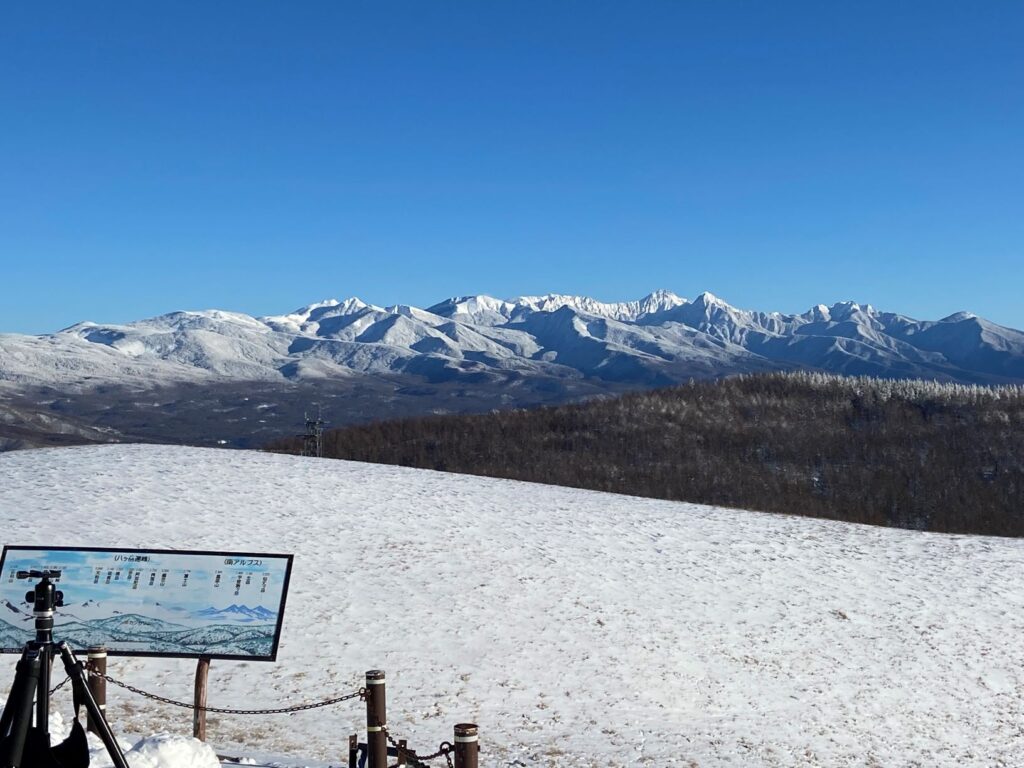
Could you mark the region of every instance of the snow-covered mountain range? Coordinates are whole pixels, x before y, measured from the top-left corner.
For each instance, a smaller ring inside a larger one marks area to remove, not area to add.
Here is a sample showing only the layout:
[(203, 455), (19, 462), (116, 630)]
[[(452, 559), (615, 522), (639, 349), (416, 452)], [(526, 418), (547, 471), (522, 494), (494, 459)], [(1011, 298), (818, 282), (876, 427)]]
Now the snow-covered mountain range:
[(509, 375), (594, 380), (644, 386), (674, 383), (691, 377), (801, 367), (842, 373), (932, 378), (948, 381), (992, 383), (1024, 381), (1024, 334), (963, 311), (937, 321), (923, 321), (852, 302), (818, 306), (796, 315), (738, 309), (707, 292), (689, 301), (668, 291), (658, 291), (637, 301), (606, 304), (587, 297), (552, 295), (501, 300), (486, 296), (452, 298), (425, 309), (404, 305), (378, 307), (355, 299), (322, 301), (281, 316), (256, 317), (224, 311), (177, 312), (120, 326), (83, 322), (53, 334), (41, 336), (0, 335), (0, 382), (75, 387), (114, 383), (159, 383), (237, 380), (259, 381), (335, 379), (363, 374), (409, 374), (429, 381), (508, 379)]
[(579, 296), (551, 295), (500, 300), (489, 296), (450, 298), (426, 309), (405, 305), (378, 307), (355, 299), (321, 301), (285, 315), (261, 317), (217, 310), (179, 312), (121, 325), (86, 322), (43, 336), (0, 334), (0, 450), (32, 446), (115, 441), (149, 441), (251, 447), (299, 431), (310, 408), (321, 411), (330, 425), (339, 426), (376, 419), (552, 404), (706, 377), (800, 368), (840, 373), (992, 384), (1024, 382), (1024, 334), (964, 312), (936, 321), (924, 321), (850, 302), (818, 306), (795, 316), (738, 309), (706, 292), (691, 300), (659, 290), (637, 301), (606, 303)]

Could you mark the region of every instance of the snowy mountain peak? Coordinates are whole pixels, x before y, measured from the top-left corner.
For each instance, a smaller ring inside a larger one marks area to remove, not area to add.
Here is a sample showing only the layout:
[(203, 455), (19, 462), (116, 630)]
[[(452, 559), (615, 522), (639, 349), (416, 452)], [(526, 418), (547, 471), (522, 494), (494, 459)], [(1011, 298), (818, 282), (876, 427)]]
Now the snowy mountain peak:
[[(331, 298), (302, 307), (291, 313), (294, 316), (308, 317), (313, 312), (318, 309), (338, 307), (342, 303), (337, 299)], [(345, 300), (349, 302), (355, 301), (361, 304), (361, 302), (356, 298)]]
[(384, 311), (392, 315), (398, 315), (424, 322), (430, 325), (436, 324), (439, 320), (438, 316), (428, 310), (421, 309), (411, 305), (402, 304), (387, 307)]
[(687, 301), (670, 290), (664, 289), (657, 289), (643, 298), (640, 302), (664, 302), (676, 305)]
[(549, 294), (541, 296), (523, 296), (512, 299), (511, 303), (522, 310), (550, 312), (566, 307), (582, 313), (628, 322), (634, 322), (645, 316), (672, 309), (688, 302), (668, 290), (658, 290), (639, 300), (622, 302), (603, 302), (589, 297), (558, 294)]
[(829, 308), (823, 304), (817, 304), (804, 315), (812, 321), (817, 322), (828, 322), (831, 318), (831, 313)]
[(309, 321), (317, 316), (329, 315), (334, 316), (353, 314), (367, 308), (369, 306), (357, 297), (351, 297), (341, 301), (334, 299), (329, 299), (311, 304), (300, 308), (286, 315), (280, 316), (268, 316), (259, 319), (265, 322), (277, 321), (299, 324)]
[(959, 311), (941, 319), (940, 322), (961, 322), (967, 320), (978, 319), (977, 315), (971, 312), (965, 311)]
[(488, 326), (501, 325), (513, 319), (520, 319), (526, 315), (537, 312), (555, 312), (566, 307), (577, 312), (631, 322), (648, 315), (656, 314), (686, 304), (686, 300), (667, 290), (658, 290), (636, 301), (605, 303), (589, 297), (560, 294), (550, 294), (531, 296), (520, 296), (507, 300), (498, 299), (487, 295), (453, 297), (431, 307), (427, 311), (447, 318)]
[(289, 314), (278, 316), (266, 316), (259, 318), (259, 321), (273, 331), (288, 333), (299, 333), (319, 335), (320, 324), (325, 321), (352, 316), (363, 312), (380, 309), (367, 304), (355, 296), (341, 301), (329, 299), (302, 307)]
[(689, 306), (696, 310), (703, 312), (703, 317), (709, 321), (722, 320), (729, 322), (735, 322), (737, 318), (749, 314), (734, 307), (712, 293), (706, 291), (699, 294)]
[(635, 319), (646, 316), (668, 311), (675, 308), (689, 303), (687, 299), (683, 298), (672, 292), (664, 289), (660, 289), (653, 292), (636, 302), (637, 310)]
[(452, 297), (428, 308), (428, 312), (443, 317), (462, 322), (486, 326), (501, 325), (508, 321), (516, 308), (514, 304), (509, 302), (486, 295)]
[(350, 297), (339, 303), (335, 307), (337, 314), (352, 314), (358, 312), (371, 306), (361, 300), (357, 297)]
[(710, 305), (729, 307), (729, 305), (717, 296), (708, 291), (704, 291), (695, 299), (694, 303), (698, 303), (710, 306)]
[(852, 301), (836, 302), (829, 310), (833, 319), (847, 319), (857, 314), (870, 315), (876, 314), (871, 304), (862, 304)]
[(478, 295), (453, 298), (448, 300), (455, 308), (468, 313), (483, 311), (504, 312), (512, 308), (514, 305), (506, 301), (486, 295)]

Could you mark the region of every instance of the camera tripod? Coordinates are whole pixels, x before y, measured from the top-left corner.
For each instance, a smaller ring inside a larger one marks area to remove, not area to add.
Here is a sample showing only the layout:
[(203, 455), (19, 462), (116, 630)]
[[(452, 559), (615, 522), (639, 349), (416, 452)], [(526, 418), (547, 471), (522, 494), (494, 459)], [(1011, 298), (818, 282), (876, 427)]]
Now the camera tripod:
[[(54, 610), (63, 605), (63, 593), (57, 590), (51, 579), (60, 578), (60, 571), (31, 570), (16, 572), (17, 579), (40, 579), (39, 583), (26, 595), (26, 600), (34, 604), (36, 640), (27, 642), (16, 668), (15, 678), (0, 720), (0, 768), (86, 768), (89, 763), (88, 741), (77, 716), (81, 705), (85, 707), (116, 768), (130, 768), (102, 712), (87, 686), (84, 664), (78, 660), (66, 642), (54, 643), (53, 638)], [(51, 673), (54, 657), (59, 652), (66, 671), (71, 680), (74, 694), (75, 716), (71, 736), (61, 744), (51, 748), (49, 732), (49, 698)]]

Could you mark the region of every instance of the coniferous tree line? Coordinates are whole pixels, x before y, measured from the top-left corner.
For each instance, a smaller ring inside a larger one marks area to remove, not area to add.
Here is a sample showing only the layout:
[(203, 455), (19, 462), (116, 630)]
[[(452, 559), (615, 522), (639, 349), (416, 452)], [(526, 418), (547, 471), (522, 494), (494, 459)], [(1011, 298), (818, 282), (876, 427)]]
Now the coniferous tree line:
[[(466, 416), (442, 416), (383, 422), (331, 431), (325, 435), (325, 455), (336, 458), (401, 465), (538, 482), (644, 496), (940, 532), (1024, 536), (1024, 387), (981, 387), (918, 381), (842, 377), (813, 373), (788, 373), (733, 377), (564, 406)], [(270, 449), (298, 452), (298, 443), (284, 440)]]

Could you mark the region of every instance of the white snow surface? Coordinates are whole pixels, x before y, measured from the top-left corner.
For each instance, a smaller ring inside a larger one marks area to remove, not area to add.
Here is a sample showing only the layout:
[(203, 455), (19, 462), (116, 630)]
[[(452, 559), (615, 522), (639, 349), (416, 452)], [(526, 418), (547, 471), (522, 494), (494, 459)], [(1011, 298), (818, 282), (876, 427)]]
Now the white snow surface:
[[(322, 699), (356, 690), (368, 668), (387, 670), (389, 726), (414, 748), (433, 751), (461, 720), (480, 723), (483, 766), (1019, 766), (1024, 749), (1024, 550), (1019, 540), (920, 533), (724, 509), (395, 467), (222, 450), (121, 445), (0, 454), (0, 538), (4, 544), (105, 546), (291, 552), (297, 555), (277, 664), (212, 662), (210, 705), (234, 707), (272, 707)], [(293, 755), (295, 765), (343, 761), (347, 734), (359, 730), (365, 713), (359, 701), (293, 716), (209, 716), (210, 740), (220, 753)], [(158, 733), (190, 734), (190, 713), (150, 702), (110, 686), (108, 714), (119, 735), (133, 740)], [(169, 697), (191, 699), (194, 665), (191, 660), (110, 659), (110, 675)], [(189, 747), (163, 736), (145, 741), (147, 753)], [(5, 695), (15, 658), (0, 659), (0, 694)]]
[[(221, 768), (221, 763), (215, 751), (210, 745), (183, 734), (175, 734), (163, 732), (143, 739), (124, 751), (125, 757), (131, 768)], [(90, 740), (91, 768), (113, 768), (113, 763), (99, 739), (91, 736)]]

